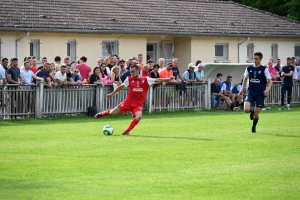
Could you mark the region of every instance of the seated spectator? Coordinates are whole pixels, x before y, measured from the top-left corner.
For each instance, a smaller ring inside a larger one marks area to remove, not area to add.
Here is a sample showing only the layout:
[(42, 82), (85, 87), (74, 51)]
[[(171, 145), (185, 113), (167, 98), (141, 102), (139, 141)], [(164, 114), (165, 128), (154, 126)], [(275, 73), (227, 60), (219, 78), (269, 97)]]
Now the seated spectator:
[(189, 84), (193, 84), (191, 85), (195, 84), (196, 80), (196, 73), (194, 72), (195, 66), (193, 63), (190, 63), (188, 66), (188, 70), (186, 70), (183, 74), (183, 79)]
[(196, 64), (197, 68), (197, 71), (195, 71), (196, 75), (196, 81), (199, 82), (203, 82), (204, 78), (203, 64), (202, 66), (201, 62), (200, 60), (200, 62), (197, 66)]
[(74, 81), (77, 82), (81, 82), (82, 79), (79, 73), (79, 71), (76, 67), (74, 68), (73, 68), (72, 72), (74, 73), (71, 74)]
[(106, 66), (103, 62), (100, 67), (100, 77), (103, 83), (106, 84), (111, 84), (111, 81), (107, 73), (106, 68)]
[(120, 75), (120, 66), (116, 65), (112, 68), (111, 75), (111, 81), (112, 83), (117, 85), (118, 86), (122, 84), (121, 78)]
[(269, 60), (267, 64), (269, 73), (270, 73), (273, 83), (275, 80), (276, 82), (278, 78), (280, 78), (279, 72), (274, 68), (271, 60)]
[[(89, 83), (92, 84), (101, 84), (103, 88), (104, 86), (104, 84), (101, 79), (100, 74), (100, 67), (95, 67), (93, 70), (93, 74), (90, 75), (89, 79)], [(107, 66), (103, 63), (105, 67)]]
[(150, 77), (151, 77), (149, 70), (149, 65), (147, 64), (146, 63), (141, 71), (141, 76)]
[(221, 83), (223, 75), (221, 73), (217, 73), (216, 78), (220, 79), (220, 87), (222, 90), (223, 85), (222, 81)]
[[(52, 87), (53, 85), (56, 86), (56, 83), (52, 83), (51, 80), (51, 76), (50, 78), (49, 71), (50, 65), (49, 63), (45, 63), (42, 69), (38, 70), (36, 74), (37, 77), (44, 79), (44, 81), (47, 85), (48, 83), (48, 87)], [(37, 81), (33, 80), (34, 83), (37, 83), (35, 82)]]
[(67, 67), (65, 65), (61, 65), (60, 67), (60, 71), (56, 72), (55, 77), (56, 83), (58, 84), (67, 85), (67, 76), (66, 71)]
[(43, 77), (41, 77), (41, 78), (35, 75), (34, 74), (30, 69), (29, 71), (30, 65), (31, 64), (27, 61), (25, 61), (24, 64), (24, 70), (21, 70), (21, 76), (22, 74), (24, 84), (26, 84), (31, 85), (36, 83), (35, 80), (34, 81), (33, 83), (33, 79), (34, 79), (38, 80), (42, 81), (43, 79)]
[(214, 82), (212, 83), (211, 84), (211, 108), (213, 108), (214, 110), (216, 102), (214, 101), (217, 101), (217, 109), (220, 109), (221, 105), (221, 98), (223, 95), (221, 92), (220, 86), (219, 83), (220, 85), (220, 80), (219, 78), (215, 78)]
[(150, 73), (151, 78), (160, 78), (158, 70), (159, 70), (160, 66), (158, 64), (154, 64), (153, 69)]
[(239, 107), (240, 103), (242, 100), (242, 96), (237, 94), (233, 94), (232, 91), (232, 76), (228, 76), (226, 81), (224, 82), (223, 83), (221, 90), (224, 96), (229, 97), (232, 102), (236, 102), (236, 107)]
[(233, 94), (237, 94), (241, 91), (242, 87), (243, 78), (242, 81), (234, 87), (232, 88), (232, 92)]

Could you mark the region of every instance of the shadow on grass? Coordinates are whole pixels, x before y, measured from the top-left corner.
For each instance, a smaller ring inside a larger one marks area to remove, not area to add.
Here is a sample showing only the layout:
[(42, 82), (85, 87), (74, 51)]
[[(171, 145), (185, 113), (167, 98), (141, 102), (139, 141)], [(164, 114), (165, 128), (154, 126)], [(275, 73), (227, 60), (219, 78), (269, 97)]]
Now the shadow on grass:
[(280, 137), (287, 137), (296, 138), (300, 138), (300, 136), (294, 135), (284, 135), (278, 134), (274, 134), (262, 133), (265, 135), (275, 136)]
[(191, 137), (174, 137), (158, 136), (152, 136), (138, 135), (134, 135), (129, 137), (140, 137), (144, 138), (157, 139), (162, 139), (160, 138), (167, 139), (178, 139), (191, 140), (195, 140), (210, 141), (215, 141), (212, 139), (199, 138)]

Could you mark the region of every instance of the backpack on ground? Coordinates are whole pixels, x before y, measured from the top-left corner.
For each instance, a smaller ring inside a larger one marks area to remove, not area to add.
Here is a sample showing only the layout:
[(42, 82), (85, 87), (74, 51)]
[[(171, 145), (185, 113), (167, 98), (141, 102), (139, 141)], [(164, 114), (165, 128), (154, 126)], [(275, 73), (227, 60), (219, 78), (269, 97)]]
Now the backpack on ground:
[(91, 106), (87, 108), (87, 115), (91, 117), (94, 117), (95, 114), (97, 114), (97, 108), (95, 106)]

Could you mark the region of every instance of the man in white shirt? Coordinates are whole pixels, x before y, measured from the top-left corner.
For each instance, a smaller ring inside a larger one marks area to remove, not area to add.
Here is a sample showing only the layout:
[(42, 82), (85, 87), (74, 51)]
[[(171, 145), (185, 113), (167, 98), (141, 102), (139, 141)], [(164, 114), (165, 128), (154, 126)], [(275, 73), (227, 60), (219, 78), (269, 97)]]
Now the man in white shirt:
[(35, 75), (34, 74), (30, 69), (29, 71), (30, 64), (27, 60), (25, 63), (24, 61), (24, 70), (20, 70), (22, 71), (20, 72), (23, 78), (23, 82), (26, 84), (33, 85), (31, 84), (35, 84), (32, 81), (33, 78), (36, 78), (34, 79), (42, 81), (43, 79), (44, 78), (40, 78)]
[(67, 80), (66, 70), (66, 66), (64, 65), (62, 65), (60, 69), (60, 71), (58, 71), (55, 75), (55, 79), (57, 84), (60, 84), (67, 85), (67, 81), (66, 78)]

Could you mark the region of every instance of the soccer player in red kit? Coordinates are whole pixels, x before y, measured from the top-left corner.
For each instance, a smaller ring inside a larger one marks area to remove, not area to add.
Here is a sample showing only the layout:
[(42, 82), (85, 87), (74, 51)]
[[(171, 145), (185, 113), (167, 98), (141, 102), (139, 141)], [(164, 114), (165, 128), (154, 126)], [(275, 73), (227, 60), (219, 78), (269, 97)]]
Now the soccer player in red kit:
[(134, 118), (130, 124), (127, 128), (122, 134), (123, 135), (130, 136), (130, 132), (139, 122), (142, 117), (142, 107), (145, 101), (148, 90), (151, 85), (155, 82), (168, 82), (173, 79), (173, 77), (167, 78), (161, 78), (155, 79), (147, 77), (139, 77), (139, 68), (136, 64), (130, 67), (130, 74), (132, 75), (127, 77), (124, 82), (111, 93), (107, 95), (108, 100), (109, 99), (125, 87), (128, 87), (128, 94), (125, 100), (118, 105), (113, 109), (111, 109), (98, 113), (93, 117), (96, 119), (108, 115), (112, 115), (121, 114), (130, 110)]

